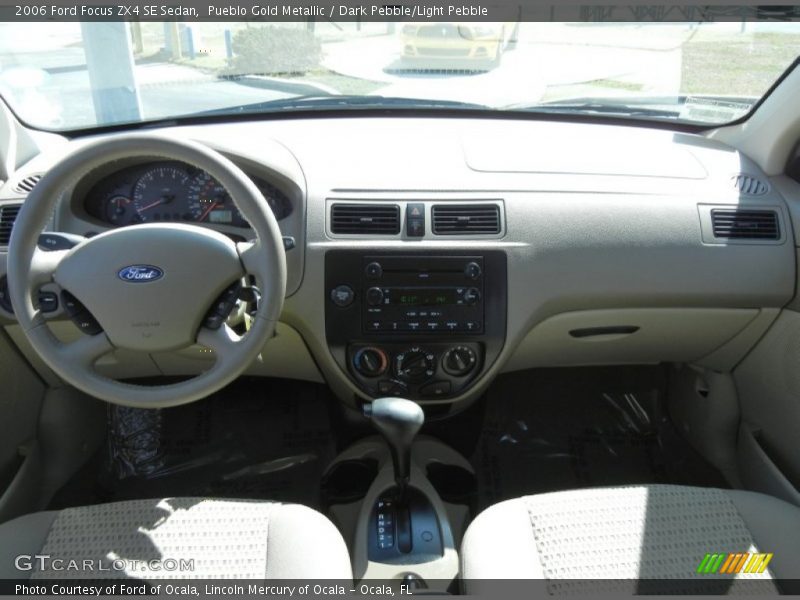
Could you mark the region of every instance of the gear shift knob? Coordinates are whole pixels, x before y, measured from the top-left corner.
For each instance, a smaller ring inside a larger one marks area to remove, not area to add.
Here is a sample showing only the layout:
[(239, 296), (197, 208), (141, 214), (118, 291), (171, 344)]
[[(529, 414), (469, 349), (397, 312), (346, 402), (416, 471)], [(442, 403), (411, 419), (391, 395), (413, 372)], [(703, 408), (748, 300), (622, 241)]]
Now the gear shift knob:
[(393, 461), (395, 480), (402, 494), (405, 490), (410, 476), (410, 468), (411, 446), (414, 438), (424, 423), (424, 413), (418, 404), (410, 400), (394, 397), (387, 397), (374, 400), (371, 404), (365, 404), (363, 410), (366, 417), (370, 418), (376, 428), (386, 440), (390, 448)]

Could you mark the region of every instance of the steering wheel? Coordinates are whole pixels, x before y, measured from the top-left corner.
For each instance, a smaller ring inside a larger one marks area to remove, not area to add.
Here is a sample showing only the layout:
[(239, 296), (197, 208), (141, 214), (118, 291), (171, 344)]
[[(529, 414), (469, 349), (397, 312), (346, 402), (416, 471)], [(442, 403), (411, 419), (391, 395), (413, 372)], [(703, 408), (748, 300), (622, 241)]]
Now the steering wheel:
[[(63, 380), (90, 395), (123, 406), (161, 408), (193, 402), (215, 392), (236, 378), (255, 360), (272, 334), (283, 304), (286, 282), (286, 263), (281, 234), (274, 215), (258, 188), (237, 166), (217, 152), (198, 143), (151, 135), (121, 135), (87, 144), (60, 161), (49, 170), (26, 199), (13, 227), (8, 256), (8, 279), (12, 306), (26, 338), (45, 363)], [(175, 223), (139, 224), (112, 230), (81, 241), (69, 250), (45, 251), (36, 244), (63, 192), (81, 175), (108, 163), (131, 158), (176, 160), (206, 171), (225, 188), (255, 233), (255, 240), (237, 243), (221, 233), (198, 226)], [(215, 361), (209, 369), (194, 378), (164, 385), (144, 386), (113, 380), (98, 373), (94, 367), (99, 358), (117, 349), (154, 353), (173, 351), (197, 343), (214, 351)], [(54, 336), (33, 301), (42, 285), (53, 282), (72, 296), (80, 310), (87, 309), (99, 327), (76, 341), (64, 344)], [(229, 300), (235, 285), (251, 274), (262, 295), (249, 330), (241, 337), (220, 318), (208, 320), (218, 302)]]

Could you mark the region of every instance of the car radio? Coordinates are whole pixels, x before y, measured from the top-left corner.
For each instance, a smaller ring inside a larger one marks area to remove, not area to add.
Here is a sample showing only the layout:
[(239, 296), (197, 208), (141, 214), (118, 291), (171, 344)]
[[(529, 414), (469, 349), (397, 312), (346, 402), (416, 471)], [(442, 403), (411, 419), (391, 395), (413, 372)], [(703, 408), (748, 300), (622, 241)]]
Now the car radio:
[(505, 337), (506, 293), (506, 256), (502, 251), (432, 253), (372, 254), (336, 250), (326, 254), (326, 333), (328, 344), (336, 360), (367, 393), (374, 396), (392, 394), (415, 398), (444, 398), (461, 393), (499, 352)]

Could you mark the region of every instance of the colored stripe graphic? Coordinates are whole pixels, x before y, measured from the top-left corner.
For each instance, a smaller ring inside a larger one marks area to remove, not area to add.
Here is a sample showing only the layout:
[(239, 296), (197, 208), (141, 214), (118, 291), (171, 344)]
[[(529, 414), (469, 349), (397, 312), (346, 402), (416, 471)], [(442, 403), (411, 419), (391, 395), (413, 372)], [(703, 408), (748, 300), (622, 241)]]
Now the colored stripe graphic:
[(706, 553), (695, 571), (699, 574), (728, 574), (749, 573), (764, 573), (774, 553), (731, 553), (725, 554), (711, 553)]

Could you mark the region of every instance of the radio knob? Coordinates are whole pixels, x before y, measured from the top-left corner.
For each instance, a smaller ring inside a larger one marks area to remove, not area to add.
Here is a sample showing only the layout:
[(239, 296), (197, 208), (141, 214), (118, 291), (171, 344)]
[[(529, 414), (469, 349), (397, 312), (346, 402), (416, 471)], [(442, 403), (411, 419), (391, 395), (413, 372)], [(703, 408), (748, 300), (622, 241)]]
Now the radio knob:
[(388, 366), (388, 358), (385, 352), (379, 348), (371, 347), (365, 347), (357, 351), (353, 359), (353, 364), (356, 370), (361, 374), (367, 377), (375, 377), (385, 372)]
[(474, 280), (478, 279), (482, 273), (481, 267), (478, 263), (474, 262), (469, 262), (464, 269), (464, 273), (467, 278)]
[(384, 297), (384, 294), (381, 288), (376, 287), (372, 287), (367, 290), (366, 298), (369, 305), (374, 306), (380, 305), (383, 301)]
[(469, 305), (473, 305), (480, 300), (481, 294), (479, 289), (475, 287), (469, 287), (464, 293), (463, 297), (465, 302)]
[(395, 370), (398, 377), (412, 381), (420, 381), (432, 377), (435, 373), (435, 355), (417, 347), (414, 347), (396, 356)]
[(444, 356), (442, 362), (443, 367), (446, 372), (451, 375), (461, 377), (471, 372), (477, 363), (477, 357), (475, 352), (470, 348), (466, 346), (456, 346), (447, 351)]

